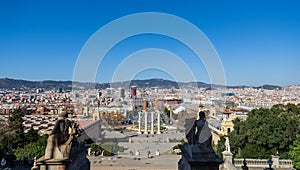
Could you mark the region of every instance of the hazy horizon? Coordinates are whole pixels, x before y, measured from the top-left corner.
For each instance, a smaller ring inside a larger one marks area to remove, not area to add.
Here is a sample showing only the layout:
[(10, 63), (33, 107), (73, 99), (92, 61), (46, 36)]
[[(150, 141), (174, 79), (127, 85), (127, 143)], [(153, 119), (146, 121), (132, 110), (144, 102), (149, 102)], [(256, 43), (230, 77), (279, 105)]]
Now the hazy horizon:
[[(128, 81), (139, 80), (146, 81), (144, 80), (159, 79), (168, 81), (172, 81), (178, 83), (194, 83), (196, 82), (194, 81), (180, 81), (178, 82), (172, 79), (160, 78), (147, 78), (143, 79), (137, 79), (121, 81), (111, 82), (101, 82), (97, 81), (93, 82), (78, 82), (81, 83), (114, 83), (120, 83)], [(257, 87), (267, 85), (271, 85), (283, 87), (294, 86), (300, 86), (300, 84), (290, 85), (285, 85), (271, 84), (265, 83), (263, 84), (252, 85), (242, 84), (238, 84), (230, 85), (232, 84), (227, 84), (227, 86), (240, 86)], [(66, 80), (53, 80), (49, 79), (39, 80), (31, 80), (16, 78), (6, 77), (2, 77), (1, 79), (6, 79), (21, 80), (35, 82), (50, 81), (65, 82), (67, 81), (76, 82), (78, 81)], [(201, 83), (210, 84), (212, 83), (201, 81), (195, 81), (198, 83)], [(218, 85), (217, 83), (216, 85)]]

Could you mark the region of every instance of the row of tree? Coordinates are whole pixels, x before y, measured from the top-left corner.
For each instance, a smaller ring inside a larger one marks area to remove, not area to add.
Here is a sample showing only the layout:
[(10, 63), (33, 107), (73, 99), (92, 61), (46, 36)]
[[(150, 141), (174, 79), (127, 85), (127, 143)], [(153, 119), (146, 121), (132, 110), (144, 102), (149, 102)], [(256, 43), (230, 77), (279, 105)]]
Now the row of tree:
[(36, 157), (38, 158), (44, 155), (45, 150), (47, 141), (47, 135), (40, 136), (37, 131), (31, 128), (27, 133), (24, 133), (24, 128), (22, 124), (23, 123), (22, 112), (19, 108), (12, 113), (11, 114), (7, 122), (0, 124), (0, 158), (7, 157), (7, 155), (13, 155), (15, 159), (22, 160), (28, 158), (26, 159), (33, 160), (35, 156)]
[[(228, 134), (230, 140), (231, 150), (236, 158), (262, 158), (266, 159), (271, 157), (271, 155), (280, 154), (280, 157), (286, 159), (292, 159), (294, 164), (297, 169), (300, 169), (300, 134), (299, 136), (300, 128), (300, 105), (289, 104), (285, 105), (275, 105), (270, 109), (265, 108), (255, 109), (248, 113), (247, 121), (242, 121), (238, 119), (234, 120), (234, 131)], [(217, 147), (217, 152), (220, 153), (224, 148), (224, 137), (219, 143)]]

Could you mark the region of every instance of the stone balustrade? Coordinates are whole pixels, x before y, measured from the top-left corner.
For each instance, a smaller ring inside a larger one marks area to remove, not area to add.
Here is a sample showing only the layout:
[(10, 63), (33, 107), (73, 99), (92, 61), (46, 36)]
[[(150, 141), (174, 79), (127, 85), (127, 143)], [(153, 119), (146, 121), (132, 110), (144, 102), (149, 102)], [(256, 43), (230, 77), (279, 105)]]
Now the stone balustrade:
[[(269, 160), (265, 159), (246, 159), (246, 163), (249, 168), (251, 167), (262, 168), (268, 167), (268, 163), (267, 161)], [(293, 167), (292, 161), (290, 160), (279, 160), (279, 165), (275, 164), (274, 165), (275, 161), (273, 159), (273, 166), (271, 167), (284, 168), (288, 168), (292, 169)], [(234, 165), (237, 167), (241, 167), (243, 164), (244, 159), (234, 159)]]

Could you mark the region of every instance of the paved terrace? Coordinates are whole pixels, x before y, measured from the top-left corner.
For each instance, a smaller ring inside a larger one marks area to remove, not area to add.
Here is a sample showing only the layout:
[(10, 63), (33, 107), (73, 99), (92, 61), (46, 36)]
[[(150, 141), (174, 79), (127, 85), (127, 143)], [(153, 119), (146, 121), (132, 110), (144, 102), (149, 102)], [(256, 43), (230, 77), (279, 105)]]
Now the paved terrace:
[(119, 153), (119, 156), (132, 158), (136, 156), (136, 152), (139, 151), (139, 155), (137, 155), (141, 158), (147, 158), (148, 156), (148, 152), (150, 151), (150, 155), (149, 156), (155, 156), (157, 151), (161, 154), (169, 153), (175, 145), (179, 144), (181, 140), (185, 138), (185, 137), (184, 133), (181, 133), (177, 131), (167, 131), (161, 134), (153, 134), (144, 135), (146, 134), (137, 135), (137, 132), (122, 133), (115, 131), (105, 131), (105, 138), (109, 140), (109, 139), (113, 140), (114, 139), (126, 139), (126, 142), (118, 142), (118, 145), (124, 147), (124, 152)]
[(91, 163), (91, 170), (172, 170), (177, 169), (177, 162), (179, 161), (180, 157), (179, 155), (165, 155), (161, 156), (152, 158), (143, 158), (139, 159), (135, 158), (126, 158), (104, 157), (106, 158), (98, 157), (89, 157), (89, 159)]

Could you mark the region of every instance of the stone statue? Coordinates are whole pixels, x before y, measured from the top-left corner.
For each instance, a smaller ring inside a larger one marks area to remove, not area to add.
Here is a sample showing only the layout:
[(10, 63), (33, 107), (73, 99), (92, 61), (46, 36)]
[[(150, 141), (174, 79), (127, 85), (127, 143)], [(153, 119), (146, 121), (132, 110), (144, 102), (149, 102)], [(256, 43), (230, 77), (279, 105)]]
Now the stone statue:
[(224, 161), (218, 157), (215, 153), (211, 146), (212, 142), (212, 134), (205, 117), (205, 113), (203, 111), (199, 111), (199, 120), (191, 119), (186, 119), (186, 125), (185, 123), (186, 131), (186, 136), (188, 143), (179, 147), (182, 152), (182, 156), (178, 163), (178, 170), (190, 170), (194, 169), (209, 170), (219, 170), (219, 165)]
[(231, 152), (230, 147), (229, 138), (227, 137), (225, 137), (226, 141), (225, 139), (225, 151), (230, 152)]
[(202, 111), (200, 111), (199, 114), (199, 119), (195, 121), (192, 127), (189, 131), (186, 136), (187, 139), (189, 144), (196, 145), (203, 145), (204, 148), (211, 148), (212, 136), (210, 128), (209, 129), (208, 124), (205, 117), (205, 113)]
[(59, 115), (60, 119), (56, 122), (55, 126), (48, 138), (45, 154), (45, 159), (65, 159), (69, 158), (71, 147), (73, 140), (78, 133), (78, 125), (74, 123), (67, 119), (68, 115), (68, 113), (64, 112)]

